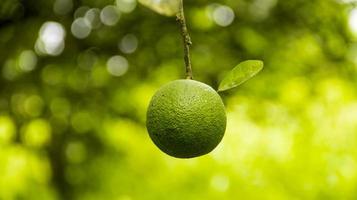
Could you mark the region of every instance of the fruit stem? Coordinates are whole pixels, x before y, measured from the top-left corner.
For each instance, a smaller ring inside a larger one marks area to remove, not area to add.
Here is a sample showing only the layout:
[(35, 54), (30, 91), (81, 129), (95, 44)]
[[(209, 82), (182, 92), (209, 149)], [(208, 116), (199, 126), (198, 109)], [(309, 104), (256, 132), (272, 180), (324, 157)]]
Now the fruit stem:
[(179, 12), (177, 13), (176, 18), (180, 26), (182, 38), (183, 38), (184, 52), (184, 57), (186, 72), (186, 79), (193, 79), (192, 69), (190, 57), (190, 47), (192, 44), (191, 38), (188, 32), (188, 31), (185, 18), (183, 4), (183, 0), (180, 0), (179, 8)]

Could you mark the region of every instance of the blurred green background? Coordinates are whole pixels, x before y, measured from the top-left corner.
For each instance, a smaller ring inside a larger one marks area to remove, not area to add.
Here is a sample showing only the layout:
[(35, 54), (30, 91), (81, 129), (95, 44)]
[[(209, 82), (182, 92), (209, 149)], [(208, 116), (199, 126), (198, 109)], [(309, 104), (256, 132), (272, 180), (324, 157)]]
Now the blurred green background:
[(150, 199), (154, 200), (239, 199), (245, 200), (316, 199), (357, 199), (357, 11), (354, 0), (198, 0), (185, 2), (186, 17), (193, 42), (192, 59), (195, 79), (206, 83), (215, 88), (226, 73), (238, 63), (247, 59), (259, 59), (265, 62), (265, 69), (254, 78), (238, 88), (221, 94), (227, 108), (228, 121), (226, 134), (220, 145), (211, 154), (198, 158), (186, 160), (172, 158), (159, 151), (150, 140), (145, 127), (146, 108), (153, 93), (163, 84), (184, 77), (181, 38), (175, 19), (162, 16), (131, 0), (0, 0), (0, 200), (49, 200), (64, 199), (93, 200), (97, 199), (120, 200)]

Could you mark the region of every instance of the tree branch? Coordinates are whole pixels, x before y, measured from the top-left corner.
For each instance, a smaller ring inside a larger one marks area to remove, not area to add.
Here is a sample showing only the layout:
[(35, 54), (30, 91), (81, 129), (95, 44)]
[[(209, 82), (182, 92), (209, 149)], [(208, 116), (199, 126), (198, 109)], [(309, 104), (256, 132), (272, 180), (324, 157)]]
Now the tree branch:
[(183, 0), (180, 0), (179, 11), (176, 17), (177, 17), (177, 20), (180, 25), (181, 33), (183, 39), (184, 51), (184, 57), (186, 72), (186, 79), (193, 79), (191, 62), (190, 57), (190, 47), (192, 44), (192, 42), (189, 34), (188, 31), (185, 18), (183, 6)]

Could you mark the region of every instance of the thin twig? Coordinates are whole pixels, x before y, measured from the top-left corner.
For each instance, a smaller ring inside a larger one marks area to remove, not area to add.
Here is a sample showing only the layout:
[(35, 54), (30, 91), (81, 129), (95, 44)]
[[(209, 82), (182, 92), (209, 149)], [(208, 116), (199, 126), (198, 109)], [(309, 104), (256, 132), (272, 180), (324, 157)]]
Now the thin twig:
[(190, 47), (192, 44), (192, 42), (189, 34), (188, 31), (185, 18), (183, 6), (183, 0), (180, 0), (179, 11), (177, 15), (177, 20), (180, 25), (181, 33), (183, 39), (184, 51), (184, 57), (186, 72), (186, 78), (189, 79), (193, 79), (191, 62), (190, 57)]

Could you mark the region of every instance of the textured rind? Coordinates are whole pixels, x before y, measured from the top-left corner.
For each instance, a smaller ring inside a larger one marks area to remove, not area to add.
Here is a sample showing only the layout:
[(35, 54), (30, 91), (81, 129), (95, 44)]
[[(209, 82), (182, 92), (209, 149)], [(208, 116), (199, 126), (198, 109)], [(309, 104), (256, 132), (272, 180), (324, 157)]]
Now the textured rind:
[(192, 80), (175, 80), (161, 87), (152, 98), (147, 113), (147, 120), (146, 124), (150, 136), (153, 141), (161, 150), (169, 155), (179, 158), (190, 158), (200, 156), (211, 152), (220, 142), (223, 138), (226, 126), (226, 117), (224, 105), (219, 95), (209, 86), (200, 82)]

